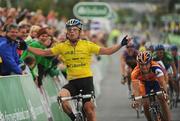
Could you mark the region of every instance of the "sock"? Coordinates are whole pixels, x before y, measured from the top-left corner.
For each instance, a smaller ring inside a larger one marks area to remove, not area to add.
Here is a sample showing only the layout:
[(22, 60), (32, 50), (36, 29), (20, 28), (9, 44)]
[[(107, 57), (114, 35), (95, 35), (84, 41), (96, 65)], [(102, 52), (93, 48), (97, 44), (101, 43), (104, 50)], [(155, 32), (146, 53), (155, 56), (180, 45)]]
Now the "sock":
[(67, 115), (70, 117), (72, 121), (74, 121), (76, 117), (75, 116), (71, 111), (71, 113)]

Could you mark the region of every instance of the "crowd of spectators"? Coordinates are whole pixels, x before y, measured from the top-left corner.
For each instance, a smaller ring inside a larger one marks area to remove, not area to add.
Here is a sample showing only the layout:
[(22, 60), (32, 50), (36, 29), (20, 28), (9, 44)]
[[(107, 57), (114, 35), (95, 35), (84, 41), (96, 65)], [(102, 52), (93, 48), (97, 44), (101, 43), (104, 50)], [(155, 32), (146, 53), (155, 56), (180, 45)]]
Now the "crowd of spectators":
[(176, 35), (180, 35), (180, 22), (171, 21), (171, 22), (165, 24), (164, 29), (165, 32), (172, 33)]

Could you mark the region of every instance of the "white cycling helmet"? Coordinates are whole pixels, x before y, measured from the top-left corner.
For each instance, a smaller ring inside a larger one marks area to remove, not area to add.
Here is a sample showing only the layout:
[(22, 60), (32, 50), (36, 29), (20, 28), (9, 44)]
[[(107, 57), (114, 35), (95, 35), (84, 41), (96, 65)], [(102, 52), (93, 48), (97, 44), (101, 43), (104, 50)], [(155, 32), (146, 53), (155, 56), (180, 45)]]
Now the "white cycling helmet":
[(67, 21), (66, 26), (67, 29), (71, 27), (76, 26), (80, 29), (82, 29), (82, 22), (80, 20), (76, 19), (71, 19)]

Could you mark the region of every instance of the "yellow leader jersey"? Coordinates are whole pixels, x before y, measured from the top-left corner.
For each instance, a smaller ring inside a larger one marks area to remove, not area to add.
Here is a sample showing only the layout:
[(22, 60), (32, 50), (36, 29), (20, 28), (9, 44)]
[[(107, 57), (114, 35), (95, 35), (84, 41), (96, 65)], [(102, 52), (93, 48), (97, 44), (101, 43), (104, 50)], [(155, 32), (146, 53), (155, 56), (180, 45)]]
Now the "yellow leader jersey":
[(91, 65), (91, 58), (92, 54), (98, 54), (101, 47), (92, 42), (85, 40), (80, 40), (78, 41), (76, 46), (72, 46), (68, 39), (67, 41), (58, 44), (51, 48), (51, 52), (55, 55), (59, 55), (59, 53), (62, 57), (66, 66), (67, 66), (67, 76), (68, 80), (72, 80), (75, 79), (88, 77), (92, 76)]

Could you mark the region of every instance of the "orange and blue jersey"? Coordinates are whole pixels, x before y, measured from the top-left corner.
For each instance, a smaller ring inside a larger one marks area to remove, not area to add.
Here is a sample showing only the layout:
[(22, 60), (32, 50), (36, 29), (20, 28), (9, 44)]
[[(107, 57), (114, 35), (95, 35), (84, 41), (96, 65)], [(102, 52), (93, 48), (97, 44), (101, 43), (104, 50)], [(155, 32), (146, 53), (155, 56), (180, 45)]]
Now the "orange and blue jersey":
[(143, 95), (150, 93), (150, 92), (153, 88), (154, 91), (159, 91), (160, 89), (160, 87), (158, 81), (158, 77), (163, 76), (164, 76), (164, 73), (160, 65), (157, 63), (153, 61), (151, 63), (150, 72), (148, 74), (144, 74), (142, 73), (140, 68), (138, 64), (132, 72), (131, 75), (132, 84), (133, 83), (137, 81), (141, 82), (139, 84), (140, 94)]
[(141, 69), (140, 69), (138, 64), (134, 69), (131, 74), (131, 78), (132, 82), (134, 80), (140, 80), (141, 82), (146, 81), (153, 81), (157, 80), (157, 78), (164, 75), (163, 71), (160, 65), (157, 63), (153, 61), (151, 63), (150, 72), (147, 74), (142, 74)]

